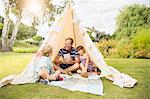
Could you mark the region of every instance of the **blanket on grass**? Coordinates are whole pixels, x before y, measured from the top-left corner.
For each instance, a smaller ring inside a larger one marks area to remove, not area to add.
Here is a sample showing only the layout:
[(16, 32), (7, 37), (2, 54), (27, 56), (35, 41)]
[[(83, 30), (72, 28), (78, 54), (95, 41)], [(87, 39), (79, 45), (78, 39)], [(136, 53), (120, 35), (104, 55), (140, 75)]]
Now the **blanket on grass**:
[(47, 83), (49, 84), (47, 85), (60, 87), (71, 91), (77, 91), (84, 92), (97, 95), (103, 95), (103, 84), (100, 78), (98, 78), (100, 77), (94, 74), (89, 74), (89, 77), (88, 78), (84, 78), (82, 77), (78, 74), (73, 74), (73, 76), (70, 76), (62, 74), (61, 76), (66, 79), (63, 80), (65, 81), (54, 81)]

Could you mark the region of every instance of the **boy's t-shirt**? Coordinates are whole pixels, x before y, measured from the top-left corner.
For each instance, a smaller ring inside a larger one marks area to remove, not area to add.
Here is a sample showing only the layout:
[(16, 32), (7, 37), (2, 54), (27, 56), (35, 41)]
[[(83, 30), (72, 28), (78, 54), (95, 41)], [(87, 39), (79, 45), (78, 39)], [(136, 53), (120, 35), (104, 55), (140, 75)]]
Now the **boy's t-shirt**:
[(50, 74), (52, 71), (53, 64), (51, 58), (50, 57), (42, 56), (41, 56), (37, 64), (36, 72), (38, 72), (43, 68), (47, 69), (47, 70)]

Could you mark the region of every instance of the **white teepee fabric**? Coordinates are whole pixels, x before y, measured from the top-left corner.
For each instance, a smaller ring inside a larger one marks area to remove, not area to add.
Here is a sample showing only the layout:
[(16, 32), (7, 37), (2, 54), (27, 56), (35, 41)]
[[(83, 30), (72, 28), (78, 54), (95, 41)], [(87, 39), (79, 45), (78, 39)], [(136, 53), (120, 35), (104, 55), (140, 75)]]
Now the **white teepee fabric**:
[[(75, 16), (75, 14), (72, 3), (69, 3), (66, 8), (64, 12), (61, 17), (58, 18), (54, 23), (53, 30), (49, 33), (47, 37), (41, 46), (39, 50), (43, 47), (46, 43), (51, 45), (53, 48), (53, 53), (52, 60), (56, 56), (60, 48), (62, 48), (66, 37), (72, 37), (74, 40), (75, 41), (74, 46), (75, 47), (79, 45), (83, 45), (93, 62), (101, 69), (102, 73), (101, 77), (102, 76), (104, 76), (108, 79), (113, 81), (115, 83), (112, 83), (121, 87), (121, 88), (126, 87), (133, 87), (137, 81), (138, 80), (134, 79), (128, 75), (121, 73), (117, 70), (112, 67), (108, 66), (104, 60), (103, 56), (102, 55), (92, 41), (88, 35), (84, 30), (84, 28), (81, 28), (78, 21)], [(9, 76), (5, 78), (0, 81), (0, 87), (1, 87), (9, 83), (14, 84), (19, 84), (32, 83), (36, 82), (38, 78), (36, 74), (35, 73), (36, 64), (38, 60), (39, 59), (34, 56), (33, 58), (20, 75), (14, 76)]]

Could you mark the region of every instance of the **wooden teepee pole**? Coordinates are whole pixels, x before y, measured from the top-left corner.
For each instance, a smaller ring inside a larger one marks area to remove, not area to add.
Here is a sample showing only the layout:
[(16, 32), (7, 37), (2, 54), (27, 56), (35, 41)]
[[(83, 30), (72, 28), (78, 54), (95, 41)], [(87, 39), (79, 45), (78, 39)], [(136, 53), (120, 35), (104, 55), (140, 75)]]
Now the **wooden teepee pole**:
[[(74, 42), (76, 48), (77, 47), (76, 40), (76, 32), (74, 22), (74, 13), (72, 9), (71, 10), (72, 17), (73, 21), (72, 19), (73, 23), (72, 21), (73, 27), (74, 38)], [(71, 4), (70, 2), (70, 8), (71, 6), (72, 2)]]

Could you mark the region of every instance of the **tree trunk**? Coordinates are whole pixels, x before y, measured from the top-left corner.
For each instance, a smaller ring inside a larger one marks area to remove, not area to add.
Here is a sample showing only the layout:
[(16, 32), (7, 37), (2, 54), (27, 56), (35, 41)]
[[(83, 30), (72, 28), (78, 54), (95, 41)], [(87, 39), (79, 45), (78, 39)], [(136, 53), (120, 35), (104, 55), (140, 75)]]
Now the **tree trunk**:
[(17, 17), (17, 19), (14, 27), (12, 32), (12, 36), (11, 36), (9, 44), (9, 48), (13, 51), (13, 46), (16, 39), (16, 38), (20, 24), (21, 18), (21, 11)]
[(2, 50), (3, 52), (7, 52), (11, 51), (11, 50), (8, 45), (9, 41), (8, 37), (8, 33), (10, 28), (10, 24), (11, 24), (9, 16), (9, 12), (10, 8), (9, 10), (10, 7), (9, 0), (6, 0), (4, 1), (5, 5), (5, 13), (4, 20), (4, 24), (2, 32)]
[(4, 26), (2, 32), (2, 51), (5, 52), (10, 52), (11, 50), (8, 45), (9, 43), (8, 34), (10, 27), (11, 23), (10, 20), (6, 20), (6, 22), (4, 22)]
[(11, 38), (9, 40), (8, 35), (11, 23), (10, 22), (9, 13), (11, 9), (11, 6), (9, 0), (4, 0), (5, 8), (4, 24), (4, 26), (2, 32), (2, 51), (5, 52), (9, 52), (13, 51), (13, 48), (14, 42), (16, 38), (17, 33), (19, 28), (21, 17), (22, 12), (20, 11), (17, 17), (17, 19), (12, 32)]

